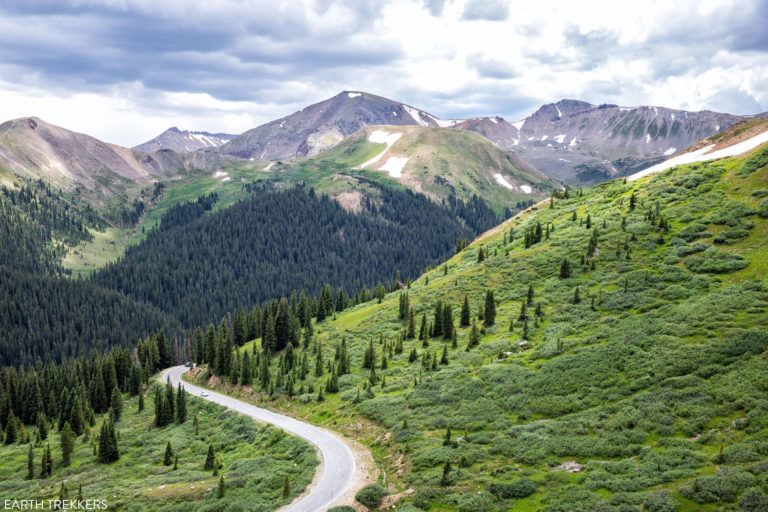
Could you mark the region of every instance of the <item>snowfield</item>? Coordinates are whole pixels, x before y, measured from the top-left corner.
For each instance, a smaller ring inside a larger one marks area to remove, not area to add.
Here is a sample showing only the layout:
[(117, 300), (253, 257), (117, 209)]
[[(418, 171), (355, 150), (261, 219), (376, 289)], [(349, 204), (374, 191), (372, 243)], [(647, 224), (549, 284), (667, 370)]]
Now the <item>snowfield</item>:
[(430, 126), (429, 123), (424, 120), (421, 116), (421, 111), (407, 105), (402, 104), (403, 107), (413, 119), (417, 124), (424, 126)]
[(378, 154), (367, 161), (359, 165), (358, 168), (362, 169), (371, 165), (379, 161), (392, 146), (403, 135), (400, 133), (393, 133), (382, 130), (375, 130), (367, 136), (369, 142), (386, 144), (386, 147)]
[(674, 147), (671, 147), (665, 151), (664, 154), (666, 156), (670, 156), (676, 152), (678, 150)]
[(714, 145), (710, 145), (695, 151), (689, 153), (685, 153), (669, 159), (659, 164), (650, 167), (628, 177), (627, 181), (634, 181), (643, 177), (661, 172), (681, 164), (709, 161), (721, 158), (740, 155), (757, 147), (764, 143), (768, 142), (768, 130), (749, 139), (720, 150), (712, 151)]
[(495, 173), (494, 177), (498, 184), (510, 190), (514, 190), (514, 186), (507, 181), (504, 176), (503, 176), (499, 173)]
[(362, 95), (361, 93), (349, 92), (348, 95), (349, 98), (352, 99), (358, 97)]
[(532, 193), (532, 187), (531, 187), (528, 185), (521, 185), (520, 189), (521, 188), (523, 192), (528, 194)]
[(391, 177), (396, 178), (400, 178), (402, 175), (402, 171), (408, 160), (408, 157), (391, 157), (378, 169), (381, 171), (387, 171)]

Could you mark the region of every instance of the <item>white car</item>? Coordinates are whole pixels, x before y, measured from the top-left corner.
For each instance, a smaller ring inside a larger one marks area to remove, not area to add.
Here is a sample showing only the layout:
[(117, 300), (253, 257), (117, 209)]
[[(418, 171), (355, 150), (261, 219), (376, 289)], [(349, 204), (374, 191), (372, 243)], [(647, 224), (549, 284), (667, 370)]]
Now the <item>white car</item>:
[(202, 391), (200, 395), (202, 397), (207, 397), (209, 396), (207, 392), (203, 391)]

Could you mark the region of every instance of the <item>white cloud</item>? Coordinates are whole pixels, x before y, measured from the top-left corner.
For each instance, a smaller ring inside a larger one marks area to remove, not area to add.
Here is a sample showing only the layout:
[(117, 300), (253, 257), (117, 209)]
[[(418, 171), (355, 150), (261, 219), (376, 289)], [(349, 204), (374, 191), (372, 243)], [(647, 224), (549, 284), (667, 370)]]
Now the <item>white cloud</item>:
[[(758, 22), (768, 14), (765, 1), (692, 0), (635, 2), (573, 0), (558, 3), (461, 0), (308, 0), (293, 2), (219, 0), (215, 2), (136, 0), (104, 0), (85, 3), (73, 0), (74, 11), (61, 2), (48, 9), (13, 0), (0, 7), (0, 117), (7, 118), (33, 114), (107, 140), (133, 146), (172, 125), (211, 131), (238, 132), (286, 115), (344, 90), (364, 90), (410, 103), (447, 119), (484, 114), (519, 119), (541, 104), (567, 97), (598, 103), (651, 104), (690, 109), (711, 109), (745, 114), (768, 109), (768, 37)], [(26, 38), (17, 33), (23, 15)]]

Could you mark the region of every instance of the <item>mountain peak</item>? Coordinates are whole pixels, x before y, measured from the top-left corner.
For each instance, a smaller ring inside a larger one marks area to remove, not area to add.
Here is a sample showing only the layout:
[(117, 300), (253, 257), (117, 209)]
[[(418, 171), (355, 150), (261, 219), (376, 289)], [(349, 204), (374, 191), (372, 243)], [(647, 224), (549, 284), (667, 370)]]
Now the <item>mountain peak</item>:
[(235, 137), (234, 135), (219, 133), (215, 134), (203, 131), (198, 131), (182, 130), (175, 126), (172, 126), (151, 140), (134, 147), (134, 150), (146, 153), (151, 153), (162, 150), (170, 150), (180, 153), (195, 151), (201, 149), (219, 147)]

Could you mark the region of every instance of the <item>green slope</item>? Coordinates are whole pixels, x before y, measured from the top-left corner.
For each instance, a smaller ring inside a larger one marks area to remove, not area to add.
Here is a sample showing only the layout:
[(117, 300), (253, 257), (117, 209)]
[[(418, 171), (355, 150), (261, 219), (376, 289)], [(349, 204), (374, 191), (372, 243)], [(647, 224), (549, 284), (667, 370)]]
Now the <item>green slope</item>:
[[(352, 373), (339, 378), (340, 393), (329, 393), (320, 404), (311, 393), (289, 400), (279, 394), (270, 405), (342, 431), (370, 445), (392, 491), (416, 490), (399, 500), (401, 510), (489, 511), (496, 510), (737, 510), (764, 510), (768, 501), (768, 317), (768, 166), (745, 165), (749, 157), (686, 166), (630, 184), (615, 180), (520, 215), (488, 233), (446, 263), (413, 282), (408, 293), (418, 321), (424, 314), (430, 322), (437, 302), (451, 303), (456, 324), (464, 297), (468, 297), (474, 322), (483, 306), (487, 290), (495, 292), (497, 321), (481, 333), (478, 347), (467, 349), (470, 328), (458, 328), (457, 349), (441, 338), (405, 340), (402, 354), (392, 350), (407, 324), (398, 320), (399, 292), (388, 294), (381, 303), (363, 304), (315, 327), (317, 338), (305, 356), (315, 362), (314, 348), (321, 346), (326, 367), (341, 339), (346, 339), (352, 362)], [(525, 249), (522, 234), (539, 223), (555, 228), (550, 237)], [(371, 339), (378, 358), (375, 385), (360, 364)], [(445, 348), (450, 363), (433, 370), (422, 366), (423, 354), (439, 358)], [(535, 293), (527, 312), (527, 340), (520, 314), (530, 285)], [(311, 372), (301, 387), (326, 385), (328, 369), (318, 378)], [(571, 460), (583, 466), (574, 474), (557, 467)], [(560, 278), (563, 259), (570, 260), (572, 277)], [(593, 257), (585, 257), (594, 231), (598, 242)], [(440, 483), (446, 462), (452, 463), (448, 481)], [(229, 387), (229, 391), (253, 398), (253, 392)], [(411, 349), (417, 350), (420, 358), (409, 364)], [(442, 442), (449, 426), (453, 443)], [(382, 351), (388, 354), (386, 369), (381, 368)], [(480, 247), (488, 256), (478, 263)], [(581, 302), (573, 301), (578, 287)]]

